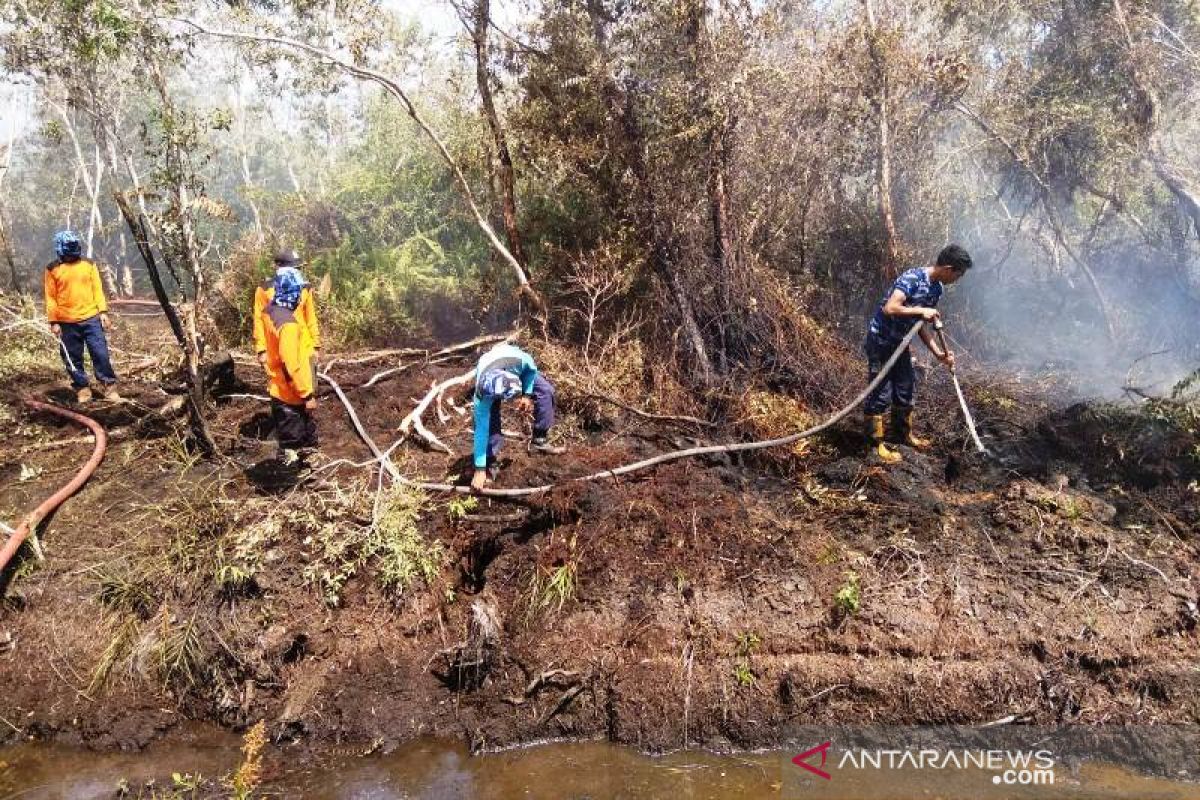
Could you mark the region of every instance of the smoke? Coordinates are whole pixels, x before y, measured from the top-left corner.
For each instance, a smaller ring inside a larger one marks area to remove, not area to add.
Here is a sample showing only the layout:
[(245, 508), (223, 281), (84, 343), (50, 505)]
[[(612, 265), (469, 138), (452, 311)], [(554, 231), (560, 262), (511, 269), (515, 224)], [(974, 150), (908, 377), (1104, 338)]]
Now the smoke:
[(1026, 376), (1052, 376), (1067, 383), (1078, 396), (1106, 399), (1169, 394), (1173, 386), (1200, 366), (1200, 281), (1193, 281), (1200, 269), (1194, 246), (1185, 249), (1186, 259), (1136, 241), (1117, 222), (1097, 236), (1098, 244), (1079, 254), (1093, 271), (1102, 300), (1079, 264), (1033, 221), (1026, 223), (1028, 230), (1017, 234), (999, 228), (993, 221), (1007, 218), (1003, 209), (982, 207), (973, 210), (994, 224), (971, 223), (963, 239), (975, 258), (976, 268), (951, 289), (947, 307), (973, 353), (987, 363)]

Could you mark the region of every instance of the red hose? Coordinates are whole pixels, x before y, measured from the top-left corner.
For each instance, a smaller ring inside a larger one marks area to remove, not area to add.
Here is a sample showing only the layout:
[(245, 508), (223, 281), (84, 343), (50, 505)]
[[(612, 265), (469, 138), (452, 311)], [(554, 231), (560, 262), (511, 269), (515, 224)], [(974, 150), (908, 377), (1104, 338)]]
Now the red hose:
[(69, 419), (87, 427), (94, 433), (95, 445), (92, 455), (69, 482), (47, 499), (33, 511), (26, 516), (0, 551), (0, 571), (3, 570), (24, 541), (43, 519), (82, 486), (94, 472), (104, 458), (107, 442), (107, 435), (103, 427), (93, 419), (63, 408), (26, 398), (25, 403), (33, 409), (47, 411)]

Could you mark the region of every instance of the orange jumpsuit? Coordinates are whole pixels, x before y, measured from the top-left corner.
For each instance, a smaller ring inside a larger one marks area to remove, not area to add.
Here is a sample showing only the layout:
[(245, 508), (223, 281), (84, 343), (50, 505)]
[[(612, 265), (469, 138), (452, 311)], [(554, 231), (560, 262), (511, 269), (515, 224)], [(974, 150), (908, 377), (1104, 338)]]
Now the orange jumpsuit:
[[(266, 347), (262, 316), (274, 297), (274, 280), (267, 280), (255, 289), (253, 312), (253, 335), (256, 353), (266, 352)], [(315, 350), (321, 348), (320, 334), (315, 307), (315, 302), (312, 290), (306, 286), (301, 293), (300, 301), (295, 311), (295, 316), (308, 330)]]

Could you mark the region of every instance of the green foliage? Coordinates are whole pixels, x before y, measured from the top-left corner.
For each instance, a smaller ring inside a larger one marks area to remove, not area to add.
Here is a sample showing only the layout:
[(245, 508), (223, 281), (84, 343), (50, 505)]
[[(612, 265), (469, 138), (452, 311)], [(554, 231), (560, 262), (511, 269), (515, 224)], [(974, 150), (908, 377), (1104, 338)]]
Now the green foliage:
[(416, 525), (428, 502), (426, 495), (418, 490), (397, 486), (387, 498), (382, 512), (367, 537), (362, 552), (363, 559), (376, 558), (380, 584), (391, 597), (397, 598), (404, 594), (418, 577), (430, 584), (440, 571), (445, 559), (445, 551), (440, 541), (427, 542)]
[(574, 598), (577, 590), (578, 554), (576, 550), (577, 540), (573, 535), (566, 542), (567, 553), (565, 557), (558, 559), (551, 565), (534, 564), (527, 590), (529, 601), (527, 616), (531, 617), (538, 612), (552, 608), (556, 611), (561, 611), (565, 604)]
[(165, 688), (190, 689), (201, 679), (208, 658), (200, 636), (200, 631), (196, 614), (191, 615), (186, 621), (176, 620), (164, 609), (154, 635), (142, 644), (150, 658), (152, 668)]
[[(482, 283), (492, 270), (490, 248), (472, 219), (463, 210), (461, 197), (444, 162), (398, 106), (389, 97), (369, 99), (363, 110), (363, 136), (340, 153), (329, 177), (331, 185), (329, 199), (293, 199), (281, 205), (285, 239), (298, 245), (307, 259), (306, 274), (315, 285), (328, 277), (330, 293), (319, 298), (323, 321), (337, 339), (349, 345), (473, 332), (478, 313), (493, 297), (494, 289), (480, 294)], [(482, 130), (475, 114), (452, 102), (432, 113), (430, 122), (447, 136), (449, 146), (473, 179), (480, 154), (476, 151)]]
[(478, 506), (478, 499), (470, 495), (459, 495), (454, 498), (448, 503), (447, 510), (447, 515), (452, 522), (460, 521), (468, 514), (474, 511)]
[(740, 661), (735, 664), (733, 671), (733, 675), (739, 686), (746, 688), (754, 686), (756, 682), (756, 678), (747, 661)]
[(106, 685), (115, 667), (127, 658), (137, 640), (141, 630), (141, 624), (137, 616), (130, 615), (120, 618), (93, 672), (92, 679), (87, 690), (89, 694), (94, 696)]
[(319, 523), (312, 539), (317, 551), (303, 572), (305, 580), (318, 586), (327, 605), (339, 606), (345, 583), (368, 564), (374, 564), (381, 587), (392, 600), (399, 600), (419, 579), (428, 584), (434, 580), (444, 564), (446, 550), (440, 541), (429, 541), (419, 532), (418, 521), (428, 505), (428, 497), (419, 490), (398, 486), (391, 489), (381, 498), (374, 523), (362, 528), (334, 520)]
[(565, 603), (574, 597), (576, 588), (575, 572), (576, 568), (574, 563), (568, 563), (548, 570), (544, 572), (536, 572), (535, 575), (545, 578), (539, 582), (532, 594), (534, 606), (538, 608), (548, 608), (552, 606), (557, 610), (561, 610)]
[(842, 614), (848, 616), (855, 614), (861, 609), (861, 591), (859, 575), (851, 570), (844, 574), (845, 580), (843, 584), (834, 595), (835, 608)]
[(126, 16), (122, 7), (107, 0), (64, 0), (62, 15), (77, 20), (77, 34), (73, 42), (76, 53), (85, 59), (98, 61), (118, 58), (123, 54), (136, 33), (136, 26), (133, 20)]
[(99, 599), (106, 606), (115, 611), (135, 614), (142, 617), (147, 616), (155, 604), (155, 599), (141, 576), (128, 571), (109, 571), (93, 567), (90, 572), (97, 579), (100, 588)]
[(678, 594), (682, 597), (689, 586), (690, 582), (686, 573), (680, 568), (676, 568), (674, 572), (674, 584), (677, 595)]
[(748, 688), (753, 686), (758, 681), (751, 667), (751, 659), (753, 654), (761, 644), (761, 638), (755, 633), (751, 631), (745, 631), (738, 636), (735, 643), (735, 655), (738, 659), (733, 670), (734, 678), (740, 686)]
[(179, 792), (193, 792), (199, 789), (204, 783), (204, 777), (200, 774), (184, 773), (174, 772), (172, 775), (172, 790)]
[(318, 586), (326, 606), (335, 607), (341, 603), (341, 594), (346, 582), (356, 573), (359, 563), (355, 547), (358, 537), (355, 533), (348, 534), (340, 524), (328, 522), (320, 526), (313, 538), (317, 549), (312, 561), (304, 567), (303, 580)]
[(394, 247), (370, 246), (361, 251), (350, 238), (332, 250), (316, 255), (310, 262), (314, 282), (329, 275), (331, 282), (331, 296), (323, 300), (329, 323), (341, 341), (348, 343), (394, 340), (398, 336), (412, 336), (426, 333), (426, 324), (445, 308), (459, 310), (466, 307), (468, 300), (443, 248), (435, 238), (424, 233), (417, 233)]

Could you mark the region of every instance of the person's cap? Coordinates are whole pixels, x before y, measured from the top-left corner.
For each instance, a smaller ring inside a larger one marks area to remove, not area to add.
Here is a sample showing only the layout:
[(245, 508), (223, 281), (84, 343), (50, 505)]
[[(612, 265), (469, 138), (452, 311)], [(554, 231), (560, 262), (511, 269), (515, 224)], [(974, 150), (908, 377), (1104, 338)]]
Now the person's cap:
[(301, 261), (299, 254), (294, 249), (288, 248), (283, 248), (276, 252), (274, 259), (274, 263), (279, 266), (297, 266)]

